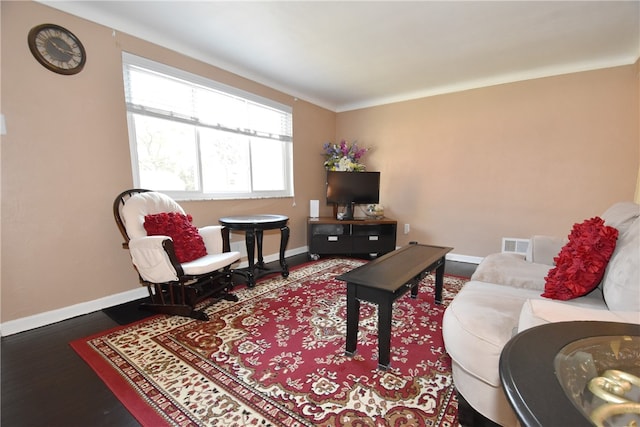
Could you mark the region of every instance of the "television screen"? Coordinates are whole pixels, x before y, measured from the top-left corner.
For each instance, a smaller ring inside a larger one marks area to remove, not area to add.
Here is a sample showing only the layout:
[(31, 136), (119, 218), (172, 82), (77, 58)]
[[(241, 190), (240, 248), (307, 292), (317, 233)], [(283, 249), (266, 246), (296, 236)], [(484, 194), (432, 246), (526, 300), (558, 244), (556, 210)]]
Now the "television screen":
[(379, 203), (380, 172), (357, 172), (327, 171), (326, 191), (327, 203), (331, 203), (340, 205), (361, 204), (370, 204)]

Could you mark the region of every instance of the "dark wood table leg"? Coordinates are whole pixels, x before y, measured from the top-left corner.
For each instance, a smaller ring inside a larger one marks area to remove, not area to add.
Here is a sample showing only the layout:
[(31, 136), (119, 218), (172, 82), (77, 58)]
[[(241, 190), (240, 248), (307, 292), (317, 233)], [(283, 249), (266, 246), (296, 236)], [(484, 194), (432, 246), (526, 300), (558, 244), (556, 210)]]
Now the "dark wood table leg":
[(424, 272), (421, 272), (419, 275), (412, 279), (412, 281), (406, 286), (412, 285), (411, 288), (411, 292), (410, 294), (412, 299), (417, 299), (418, 292), (419, 290), (419, 285), (421, 281), (424, 277)]
[(255, 251), (254, 253), (255, 245), (255, 230), (251, 229), (247, 229), (245, 233), (246, 246), (248, 262), (247, 277), (247, 284), (250, 288), (255, 286), (255, 281), (254, 270), (255, 266), (254, 259)]
[(261, 229), (256, 229), (255, 231), (256, 235), (257, 253), (258, 257), (257, 258), (257, 262), (256, 266), (260, 269), (264, 269), (263, 246), (263, 230)]
[(378, 362), (378, 368), (382, 370), (387, 370), (390, 365), (391, 333), (392, 325), (392, 316), (393, 296), (390, 294), (387, 300), (378, 304), (378, 342), (379, 351)]
[(221, 231), (223, 242), (223, 252), (230, 252), (230, 229), (226, 227), (223, 227)]
[(419, 288), (419, 283), (417, 283), (411, 288), (411, 292), (410, 295), (412, 299), (417, 299), (418, 292)]
[(444, 256), (440, 261), (438, 267), (436, 268), (435, 289), (435, 303), (441, 306), (442, 302), (442, 296), (443, 282), (445, 267), (445, 262), (446, 260)]
[(346, 355), (351, 356), (355, 355), (357, 344), (357, 338), (358, 330), (360, 302), (356, 297), (356, 289), (357, 285), (352, 283), (347, 283), (347, 320), (346, 343)]
[(279, 255), (279, 260), (282, 272), (282, 277), (288, 277), (289, 273), (288, 266), (286, 262), (285, 255), (285, 250), (288, 243), (289, 235), (290, 231), (288, 226), (285, 226), (280, 229), (281, 233), (281, 237)]

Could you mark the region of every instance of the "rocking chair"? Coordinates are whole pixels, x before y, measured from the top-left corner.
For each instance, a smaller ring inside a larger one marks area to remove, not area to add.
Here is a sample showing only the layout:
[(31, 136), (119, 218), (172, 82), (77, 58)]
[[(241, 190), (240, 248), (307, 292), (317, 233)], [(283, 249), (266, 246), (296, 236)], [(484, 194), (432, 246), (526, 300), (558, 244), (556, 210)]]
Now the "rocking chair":
[[(113, 206), (113, 212), (116, 223), (124, 239), (123, 248), (129, 249), (133, 264), (139, 275), (140, 283), (146, 286), (149, 292), (150, 302), (141, 304), (141, 308), (160, 313), (183, 316), (201, 320), (209, 320), (203, 309), (222, 299), (237, 301), (237, 297), (229, 292), (233, 288), (231, 265), (240, 259), (240, 252), (223, 252), (222, 226), (216, 225), (203, 227), (198, 229), (190, 225), (190, 217), (186, 216), (184, 210), (172, 199), (164, 194), (142, 189), (129, 189), (116, 196)], [(167, 235), (174, 233), (176, 228), (189, 232), (199, 250), (184, 250), (176, 247), (176, 242), (184, 240), (179, 236), (171, 237), (158, 232), (148, 235), (149, 223), (155, 218), (177, 218), (185, 223), (178, 226), (170, 224)], [(213, 298), (210, 303), (196, 309), (196, 305), (208, 298)]]

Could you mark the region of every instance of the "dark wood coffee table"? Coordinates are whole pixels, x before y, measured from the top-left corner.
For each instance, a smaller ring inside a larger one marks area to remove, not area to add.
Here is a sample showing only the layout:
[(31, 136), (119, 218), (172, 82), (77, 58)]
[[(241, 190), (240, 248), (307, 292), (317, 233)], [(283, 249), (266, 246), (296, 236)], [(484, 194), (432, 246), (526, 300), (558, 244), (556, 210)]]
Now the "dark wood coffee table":
[(379, 348), (378, 367), (384, 370), (388, 369), (390, 361), (390, 353), (392, 314), (392, 305), (395, 300), (410, 290), (412, 299), (417, 297), (419, 283), (429, 271), (436, 270), (435, 303), (442, 304), (442, 290), (446, 255), (453, 248), (416, 244), (410, 244), (404, 247), (389, 253), (349, 272), (336, 277), (336, 278), (347, 282), (347, 315), (346, 354), (352, 356), (356, 353), (359, 318), (360, 299), (378, 304), (378, 344)]

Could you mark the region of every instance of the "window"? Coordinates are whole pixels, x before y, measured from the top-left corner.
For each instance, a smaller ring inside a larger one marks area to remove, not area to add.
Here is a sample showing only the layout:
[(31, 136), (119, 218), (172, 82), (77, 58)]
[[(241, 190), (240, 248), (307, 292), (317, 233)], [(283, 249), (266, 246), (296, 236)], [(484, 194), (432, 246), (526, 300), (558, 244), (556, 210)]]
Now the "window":
[(123, 69), (134, 185), (139, 188), (146, 188), (164, 192), (178, 199), (225, 199), (279, 197), (293, 196), (292, 147), (292, 116), (291, 107), (248, 93), (178, 69), (129, 54), (123, 53)]

